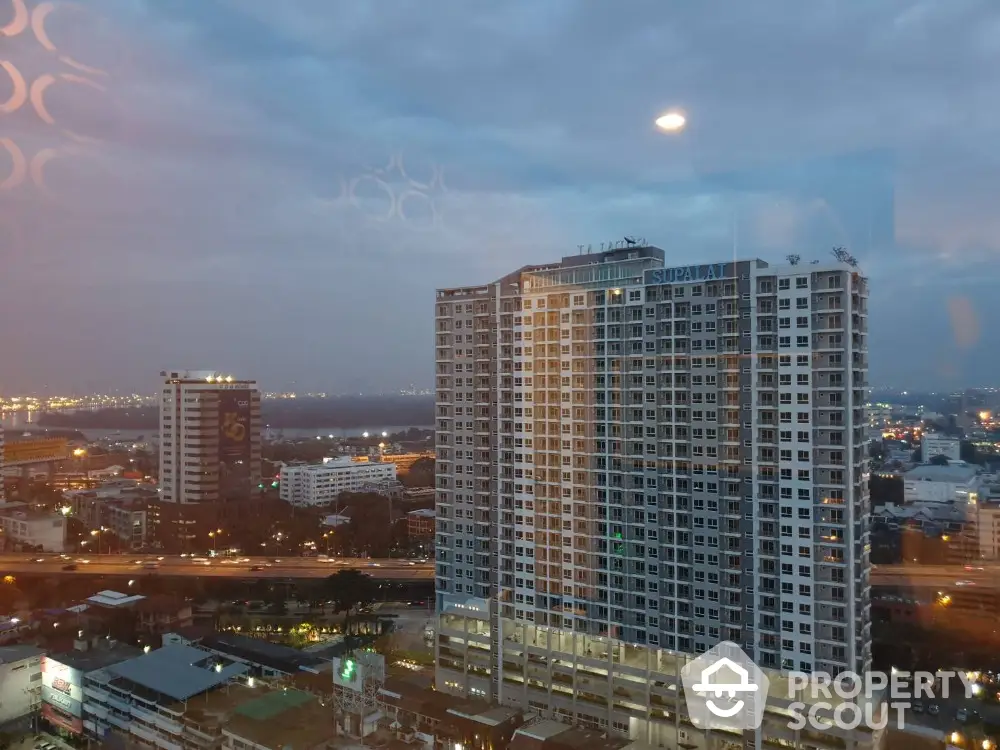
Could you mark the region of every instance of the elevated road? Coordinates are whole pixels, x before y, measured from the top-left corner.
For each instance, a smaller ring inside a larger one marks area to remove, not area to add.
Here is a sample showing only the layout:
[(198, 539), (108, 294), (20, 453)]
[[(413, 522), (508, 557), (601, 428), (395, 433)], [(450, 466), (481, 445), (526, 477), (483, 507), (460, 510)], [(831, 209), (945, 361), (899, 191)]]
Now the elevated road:
[[(230, 578), (286, 578), (309, 579), (324, 578), (342, 569), (359, 569), (376, 579), (402, 581), (429, 581), (434, 579), (434, 563), (394, 559), (289, 557), (288, 558), (240, 557), (197, 558), (176, 556), (126, 555), (58, 555), (50, 553), (27, 553), (23, 554), (0, 554), (0, 574), (87, 575), (113, 575), (130, 576), (156, 574), (166, 576)], [(960, 566), (883, 565), (873, 566), (871, 579), (872, 585), (949, 590), (963, 587), (1000, 592), (1000, 564)], [(65, 568), (70, 565), (76, 566), (72, 571)]]
[(937, 566), (925, 565), (885, 565), (873, 566), (871, 581), (873, 585), (886, 585), (907, 588), (935, 588), (939, 590), (952, 590), (966, 588), (970, 590), (1000, 591), (1000, 565), (988, 563), (981, 564)]
[(41, 575), (110, 575), (131, 576), (150, 575), (246, 579), (267, 578), (317, 579), (328, 577), (339, 570), (356, 568), (377, 579), (397, 581), (434, 580), (434, 564), (398, 559), (329, 558), (291, 557), (287, 558), (237, 557), (196, 558), (175, 556), (127, 555), (58, 555), (50, 553), (30, 553), (26, 554), (0, 554), (0, 575), (36, 574)]

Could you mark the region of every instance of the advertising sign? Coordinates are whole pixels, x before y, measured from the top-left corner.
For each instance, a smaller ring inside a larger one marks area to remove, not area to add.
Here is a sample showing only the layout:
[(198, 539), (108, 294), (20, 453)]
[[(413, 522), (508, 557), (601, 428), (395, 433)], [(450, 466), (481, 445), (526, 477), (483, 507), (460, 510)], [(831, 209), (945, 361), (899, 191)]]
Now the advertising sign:
[(42, 677), (43, 693), (58, 694), (65, 696), (78, 704), (83, 700), (82, 683), (82, 675), (80, 671), (63, 664), (48, 657), (42, 657)]
[(219, 392), (220, 463), (233, 465), (242, 462), (247, 466), (251, 459), (251, 391), (247, 389), (223, 391)]
[(710, 264), (706, 265), (671, 268), (652, 269), (645, 272), (644, 284), (662, 284), (685, 283), (716, 280), (733, 276), (731, 264)]
[(42, 700), (44, 704), (48, 704), (62, 711), (75, 717), (82, 717), (82, 703), (78, 700), (74, 700), (68, 689), (64, 692), (56, 688), (43, 684), (42, 689)]

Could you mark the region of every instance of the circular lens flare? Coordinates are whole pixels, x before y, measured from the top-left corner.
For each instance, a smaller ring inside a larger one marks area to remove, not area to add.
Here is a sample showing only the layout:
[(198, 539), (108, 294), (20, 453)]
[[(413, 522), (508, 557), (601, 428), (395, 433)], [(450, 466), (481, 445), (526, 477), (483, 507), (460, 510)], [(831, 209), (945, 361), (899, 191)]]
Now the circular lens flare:
[(679, 132), (685, 128), (687, 121), (685, 115), (678, 111), (672, 111), (664, 114), (657, 118), (655, 122), (656, 126), (662, 130), (669, 132)]

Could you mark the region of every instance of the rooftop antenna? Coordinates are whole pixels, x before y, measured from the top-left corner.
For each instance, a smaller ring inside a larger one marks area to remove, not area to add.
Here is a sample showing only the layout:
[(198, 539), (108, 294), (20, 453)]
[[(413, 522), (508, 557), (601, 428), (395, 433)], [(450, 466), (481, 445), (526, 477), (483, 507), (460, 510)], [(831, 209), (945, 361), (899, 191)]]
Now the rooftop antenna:
[(790, 254), (786, 256), (786, 259), (790, 265), (794, 266), (799, 264), (801, 257), (799, 254)]
[(842, 246), (835, 246), (831, 252), (832, 254), (838, 262), (843, 262), (848, 263), (851, 257), (847, 250)]

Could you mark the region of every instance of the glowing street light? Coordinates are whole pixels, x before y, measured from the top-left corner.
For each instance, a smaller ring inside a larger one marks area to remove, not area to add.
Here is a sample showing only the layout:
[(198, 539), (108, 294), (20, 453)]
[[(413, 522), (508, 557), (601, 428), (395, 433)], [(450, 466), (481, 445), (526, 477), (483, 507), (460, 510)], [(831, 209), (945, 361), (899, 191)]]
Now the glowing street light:
[(663, 114), (655, 120), (656, 126), (662, 130), (668, 132), (680, 132), (685, 128), (687, 120), (684, 114), (676, 109)]

